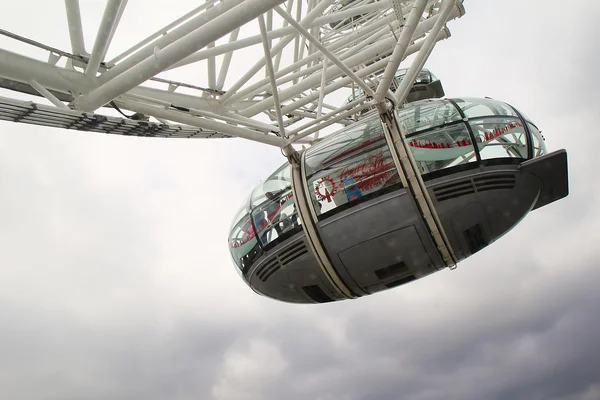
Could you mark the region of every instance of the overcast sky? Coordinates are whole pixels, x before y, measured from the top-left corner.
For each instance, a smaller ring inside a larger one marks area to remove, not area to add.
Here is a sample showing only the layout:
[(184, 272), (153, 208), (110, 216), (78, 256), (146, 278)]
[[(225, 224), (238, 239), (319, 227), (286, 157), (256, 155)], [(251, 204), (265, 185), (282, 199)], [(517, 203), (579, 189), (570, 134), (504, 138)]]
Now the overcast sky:
[[(214, 399), (218, 400), (285, 399), (355, 400), (364, 399), (509, 399), (600, 400), (600, 276), (598, 171), (595, 163), (600, 142), (597, 126), (600, 59), (598, 14), (600, 7), (596, 1), (466, 1), (467, 15), (449, 26), (454, 37), (438, 45), (428, 65), (442, 81), (449, 96), (488, 96), (510, 102), (532, 118), (543, 130), (549, 150), (568, 149), (571, 194), (565, 199), (533, 212), (508, 235), (450, 271), (446, 270), (406, 286), (361, 299), (330, 304), (300, 306), (281, 303), (256, 295), (237, 277), (227, 249), (227, 232), (235, 211), (250, 188), (284, 161), (278, 150), (239, 140), (207, 141), (128, 138), (40, 128), (0, 122), (0, 399)], [(69, 48), (62, 2), (36, 1), (3, 5), (0, 26), (62, 48)], [(139, 1), (130, 1), (122, 33), (136, 34), (136, 23), (153, 24), (149, 32), (193, 7), (194, 1), (159, 2), (143, 11)], [(98, 22), (104, 1), (83, 1), (84, 21)]]

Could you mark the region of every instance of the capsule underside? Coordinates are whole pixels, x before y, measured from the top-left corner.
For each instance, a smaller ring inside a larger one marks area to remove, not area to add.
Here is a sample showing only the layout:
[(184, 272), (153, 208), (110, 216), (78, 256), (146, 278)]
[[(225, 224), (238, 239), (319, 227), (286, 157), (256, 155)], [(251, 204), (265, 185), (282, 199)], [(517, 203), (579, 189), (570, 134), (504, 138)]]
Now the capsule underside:
[[(290, 165), (286, 164), (256, 187), (234, 221), (229, 239), (229, 246), (238, 271), (253, 290), (260, 294), (286, 302), (319, 303), (364, 296), (404, 284), (455, 264), (492, 243), (519, 223), (528, 212), (568, 195), (567, 158), (564, 150), (548, 154), (541, 134), (533, 122), (509, 105), (495, 100), (464, 98), (420, 101), (396, 111), (392, 120), (384, 121), (375, 114), (326, 138), (303, 153), (300, 171), (302, 182), (292, 182)], [(421, 193), (397, 157), (406, 150), (424, 189)], [(309, 212), (298, 215), (300, 201), (293, 195), (306, 197)], [(397, 128), (404, 140), (393, 142), (389, 137), (390, 128)], [(443, 243), (453, 258), (450, 263), (439, 246)], [(315, 252), (315, 239), (324, 252)], [(304, 229), (302, 221), (314, 228)]]

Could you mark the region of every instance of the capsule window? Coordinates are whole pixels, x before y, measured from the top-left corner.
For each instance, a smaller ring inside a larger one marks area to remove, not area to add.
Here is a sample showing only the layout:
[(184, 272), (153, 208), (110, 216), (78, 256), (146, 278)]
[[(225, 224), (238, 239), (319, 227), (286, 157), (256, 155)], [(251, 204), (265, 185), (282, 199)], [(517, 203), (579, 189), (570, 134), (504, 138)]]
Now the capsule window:
[(252, 264), (260, 253), (260, 249), (256, 237), (255, 232), (250, 219), (250, 215), (246, 214), (241, 216), (231, 230), (229, 238), (229, 248), (232, 257), (239, 269), (242, 270), (246, 267)]
[(285, 164), (262, 183), (257, 186), (252, 195), (251, 204), (252, 209), (251, 213), (254, 226), (256, 230), (256, 234), (260, 241), (261, 245), (265, 246), (293, 231), (300, 225), (295, 202), (293, 195), (289, 164)]
[(399, 127), (403, 134), (407, 136), (423, 131), (449, 124), (456, 121), (462, 120), (462, 117), (454, 105), (450, 102), (437, 100), (433, 101), (429, 100), (419, 102), (411, 103), (411, 105), (397, 111), (397, 119)]
[(482, 160), (498, 158), (514, 158), (527, 159), (527, 148), (528, 142), (523, 122), (519, 118), (513, 117), (493, 117), (489, 118), (470, 119), (469, 123), (476, 138)]
[(419, 165), (421, 174), (425, 174), (459, 165), (477, 161), (473, 143), (467, 127), (464, 123), (460, 122), (454, 124), (411, 135), (407, 139), (408, 146), (412, 152), (415, 160)]
[(307, 150), (305, 160), (305, 171), (309, 195), (317, 215), (324, 214), (383, 190), (401, 184), (400, 178), (387, 145), (379, 117), (356, 125), (333, 136), (326, 141)]
[(529, 122), (526, 122), (532, 137), (533, 153), (533, 157), (539, 157), (547, 153), (546, 144), (545, 146), (545, 141), (541, 133), (536, 126)]
[(512, 108), (505, 103), (491, 99), (479, 98), (463, 98), (454, 100), (461, 109), (467, 118), (491, 117), (494, 116), (502, 116), (519, 117)]

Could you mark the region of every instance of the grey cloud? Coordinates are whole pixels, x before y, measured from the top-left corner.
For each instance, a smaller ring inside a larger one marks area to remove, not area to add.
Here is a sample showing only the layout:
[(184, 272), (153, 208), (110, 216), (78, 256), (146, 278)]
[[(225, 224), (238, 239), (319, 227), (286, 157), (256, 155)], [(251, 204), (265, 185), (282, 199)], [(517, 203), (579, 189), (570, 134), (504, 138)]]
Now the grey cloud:
[[(327, 395), (342, 399), (388, 398), (402, 394), (403, 398), (429, 399), (444, 398), (453, 399), (558, 398), (583, 392), (596, 379), (600, 361), (598, 330), (600, 326), (591, 316), (595, 314), (600, 298), (587, 281), (597, 281), (596, 260), (582, 260), (573, 277), (564, 279), (560, 274), (553, 276), (547, 271), (529, 282), (538, 284), (529, 288), (514, 277), (516, 270), (531, 267), (528, 263), (513, 269), (513, 275), (490, 272), (488, 277), (505, 296), (485, 296), (490, 284), (476, 284), (468, 274), (459, 277), (459, 287), (438, 290), (436, 302), (428, 296), (420, 306), (418, 291), (428, 290), (425, 281), (390, 293), (349, 306), (333, 306), (322, 315), (293, 321), (280, 317), (266, 336), (278, 346), (290, 367), (285, 375), (269, 381), (269, 398), (316, 398)], [(348, 344), (340, 348), (317, 328), (323, 320), (339, 312), (347, 318), (339, 327), (348, 337)], [(462, 307), (464, 299), (454, 300), (453, 296), (458, 288), (473, 306)], [(539, 285), (540, 278), (548, 282)]]

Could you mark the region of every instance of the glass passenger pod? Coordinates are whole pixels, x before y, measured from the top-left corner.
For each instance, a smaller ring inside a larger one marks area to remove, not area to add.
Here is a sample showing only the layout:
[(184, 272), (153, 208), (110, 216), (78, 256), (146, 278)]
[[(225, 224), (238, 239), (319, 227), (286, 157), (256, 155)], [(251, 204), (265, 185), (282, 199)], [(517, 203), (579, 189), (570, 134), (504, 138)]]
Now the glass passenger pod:
[(519, 162), (546, 154), (546, 149), (543, 138), (535, 125), (511, 106), (505, 103), (490, 99), (461, 98), (450, 100), (428, 100), (412, 103), (397, 111), (397, 120), (424, 178), (433, 173), (449, 168), (468, 164), (475, 165), (478, 161), (500, 163), (504, 160), (508, 163)]
[[(406, 101), (409, 103), (416, 101), (427, 99), (442, 98), (445, 94), (441, 82), (432, 72), (425, 68), (423, 68), (417, 76), (414, 82)], [(391, 90), (395, 92), (398, 88), (406, 75), (408, 69), (399, 69), (395, 74), (391, 84)], [(359, 88), (355, 88), (350, 96), (346, 100), (344, 104), (347, 104), (363, 96), (364, 92)], [(376, 84), (371, 88), (376, 91)]]
[(396, 169), (384, 136), (380, 118), (376, 116), (337, 133), (307, 150), (305, 154), (303, 168), (310, 198), (315, 212), (318, 217), (351, 206), (359, 201), (363, 201), (390, 190), (401, 187), (400, 178)]
[[(547, 153), (544, 139), (536, 125), (510, 105), (493, 99), (458, 98), (452, 99), (418, 101), (396, 110), (397, 121), (424, 179), (430, 179), (481, 165), (518, 163)], [(303, 157), (303, 169), (307, 191), (314, 213), (319, 220), (356, 204), (403, 187), (384, 137), (380, 117), (375, 115), (331, 135), (307, 150)], [(235, 218), (230, 232), (229, 243), (231, 254), (240, 271), (244, 272), (267, 250), (302, 230), (291, 188), (290, 166), (286, 163), (255, 188)]]

